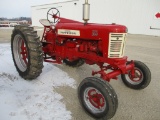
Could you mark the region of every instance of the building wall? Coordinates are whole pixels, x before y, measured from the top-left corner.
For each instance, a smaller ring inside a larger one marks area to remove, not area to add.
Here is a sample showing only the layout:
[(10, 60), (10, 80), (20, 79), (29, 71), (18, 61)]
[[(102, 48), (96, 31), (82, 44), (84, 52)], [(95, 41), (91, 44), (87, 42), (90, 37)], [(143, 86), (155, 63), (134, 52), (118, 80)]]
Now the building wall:
[[(98, 23), (103, 23), (108, 24), (113, 23), (122, 24), (127, 26), (129, 31), (127, 32), (134, 34), (140, 34), (153, 35), (160, 36), (160, 25), (160, 18), (156, 20), (155, 14), (159, 12), (160, 12), (160, 0), (88, 0), (91, 6), (90, 7), (90, 18), (89, 22)], [(56, 7), (60, 10), (61, 17), (64, 17), (76, 20), (81, 21), (83, 22), (82, 17), (82, 3), (83, 5), (85, 0), (71, 0), (67, 2), (67, 0), (61, 0), (64, 2), (59, 2), (60, 0), (55, 1), (55, 0), (54, 1), (55, 3), (39, 6), (33, 6), (31, 7), (32, 11), (32, 22), (33, 26), (41, 26), (39, 22), (39, 19), (44, 19), (46, 18), (46, 14), (49, 9), (49, 8)], [(150, 29), (150, 27), (155, 28), (159, 28), (157, 29)]]

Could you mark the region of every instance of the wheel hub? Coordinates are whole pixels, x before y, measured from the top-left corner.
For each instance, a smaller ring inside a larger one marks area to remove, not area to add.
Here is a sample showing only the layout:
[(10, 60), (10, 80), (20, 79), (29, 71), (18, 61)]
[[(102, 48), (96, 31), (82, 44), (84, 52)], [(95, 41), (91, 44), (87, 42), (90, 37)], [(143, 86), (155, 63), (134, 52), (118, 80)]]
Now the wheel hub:
[(28, 55), (26, 47), (24, 41), (22, 40), (21, 46), (21, 50), (20, 55), (21, 53), (22, 58), (26, 65), (28, 64), (27, 57), (28, 59)]
[(106, 107), (106, 104), (105, 99), (101, 92), (100, 92), (96, 89), (92, 87), (90, 87), (85, 90), (84, 98), (85, 102), (88, 106), (94, 113), (98, 113), (104, 111)]
[(103, 98), (102, 94), (97, 93), (95, 89), (90, 89), (92, 90), (89, 90), (88, 94), (89, 98), (88, 98), (92, 105), (97, 108), (99, 109), (103, 107), (104, 105), (104, 96)]
[(131, 70), (129, 73), (129, 77), (133, 82), (137, 82), (141, 81), (143, 75), (142, 74), (140, 70), (136, 69), (135, 70), (134, 74), (135, 72), (134, 77), (131, 73)]
[(19, 69), (24, 72), (27, 68), (28, 62), (28, 53), (25, 42), (21, 35), (17, 34), (14, 38), (13, 45), (13, 51), (15, 59), (15, 61)]

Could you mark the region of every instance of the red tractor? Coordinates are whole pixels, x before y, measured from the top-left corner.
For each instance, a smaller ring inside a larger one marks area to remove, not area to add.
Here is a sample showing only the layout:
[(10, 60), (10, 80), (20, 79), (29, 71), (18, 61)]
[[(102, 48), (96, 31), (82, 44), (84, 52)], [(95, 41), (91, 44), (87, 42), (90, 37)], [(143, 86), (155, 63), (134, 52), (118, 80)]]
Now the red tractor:
[(88, 0), (83, 5), (83, 17), (84, 23), (60, 17), (60, 12), (55, 8), (51, 8), (47, 13), (47, 19), (40, 20), (44, 27), (44, 31), (41, 41), (36, 32), (32, 27), (24, 25), (19, 25), (14, 28), (11, 38), (11, 47), (13, 59), (16, 68), (20, 76), (25, 79), (31, 80), (37, 78), (41, 74), (43, 66), (43, 61), (48, 62), (61, 64), (64, 63), (69, 66), (74, 67), (79, 67), (85, 63), (91, 65), (95, 64), (99, 66), (100, 70), (98, 71), (93, 71), (91, 75), (99, 74), (101, 77), (88, 77), (83, 80), (80, 84), (78, 88), (78, 95), (80, 103), (86, 112), (93, 117), (97, 119), (101, 118), (108, 119), (112, 118), (115, 114), (118, 106), (118, 101), (116, 93), (112, 87), (108, 82), (112, 79), (117, 79), (117, 75), (121, 75), (122, 80), (126, 86), (135, 89), (143, 89), (148, 86), (151, 80), (151, 73), (148, 67), (143, 63), (139, 61), (134, 60), (128, 61), (126, 56), (124, 56), (125, 43), (126, 39), (127, 29), (124, 25), (110, 24), (98, 24), (88, 23), (89, 17), (89, 7)]

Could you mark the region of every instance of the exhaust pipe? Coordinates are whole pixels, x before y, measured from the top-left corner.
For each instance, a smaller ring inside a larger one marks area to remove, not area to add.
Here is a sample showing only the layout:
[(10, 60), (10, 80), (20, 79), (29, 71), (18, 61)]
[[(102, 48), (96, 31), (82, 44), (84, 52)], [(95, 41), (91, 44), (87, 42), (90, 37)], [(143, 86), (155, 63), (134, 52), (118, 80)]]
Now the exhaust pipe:
[(83, 19), (85, 24), (88, 22), (90, 14), (90, 3), (89, 5), (88, 0), (85, 0), (85, 4), (83, 4)]

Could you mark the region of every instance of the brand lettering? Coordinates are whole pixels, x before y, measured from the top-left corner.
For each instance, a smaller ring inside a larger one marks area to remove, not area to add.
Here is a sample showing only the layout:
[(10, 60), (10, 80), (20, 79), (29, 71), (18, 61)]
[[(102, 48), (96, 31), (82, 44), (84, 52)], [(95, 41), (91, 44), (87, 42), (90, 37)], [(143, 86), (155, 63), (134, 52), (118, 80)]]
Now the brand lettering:
[(72, 30), (62, 29), (58, 29), (58, 35), (67, 35), (76, 36), (80, 36), (80, 31), (78, 30)]

